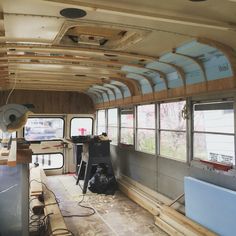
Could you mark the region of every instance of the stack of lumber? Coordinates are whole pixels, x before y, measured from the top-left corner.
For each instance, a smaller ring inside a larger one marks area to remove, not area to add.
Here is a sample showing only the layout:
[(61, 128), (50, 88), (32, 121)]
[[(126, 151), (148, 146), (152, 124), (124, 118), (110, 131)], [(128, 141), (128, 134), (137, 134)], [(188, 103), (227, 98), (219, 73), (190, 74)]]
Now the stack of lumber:
[(208, 229), (207, 229), (199, 224), (198, 224), (180, 213), (174, 209), (166, 205), (158, 205), (159, 213), (157, 216), (154, 216), (155, 220), (155, 224), (170, 235), (181, 236), (215, 236), (218, 235), (214, 233)]
[(186, 216), (170, 206), (174, 204), (178, 206), (180, 204), (176, 202), (182, 195), (173, 201), (167, 199), (159, 194), (155, 194), (149, 189), (142, 185), (128, 180), (128, 178), (123, 178), (118, 180), (119, 188), (122, 192), (139, 205), (146, 209), (148, 211), (154, 216), (155, 224), (160, 228), (171, 236), (216, 236), (216, 234), (186, 217)]
[[(38, 211), (39, 207), (43, 207), (43, 209), (44, 215), (48, 217), (49, 221), (50, 235), (54, 235), (71, 236), (72, 234), (67, 231), (67, 227), (58, 205), (57, 198), (56, 200), (55, 196), (48, 186), (47, 178), (43, 170), (39, 168), (33, 168), (32, 167), (30, 176), (31, 182), (31, 188), (30, 192), (32, 197), (34, 197), (38, 196), (39, 198), (40, 199), (34, 198), (32, 201), (32, 208), (33, 212)], [(42, 201), (44, 202), (39, 201), (39, 199), (44, 200)]]

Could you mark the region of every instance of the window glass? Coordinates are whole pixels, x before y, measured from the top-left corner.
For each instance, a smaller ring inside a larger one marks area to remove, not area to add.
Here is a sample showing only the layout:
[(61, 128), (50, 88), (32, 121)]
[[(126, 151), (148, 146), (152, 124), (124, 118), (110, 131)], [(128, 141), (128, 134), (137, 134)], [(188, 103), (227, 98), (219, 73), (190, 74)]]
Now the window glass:
[(120, 142), (124, 144), (131, 145), (135, 144), (134, 143), (133, 136), (134, 138), (133, 129), (129, 128), (121, 128), (121, 138)]
[(139, 129), (137, 131), (137, 150), (140, 151), (152, 154), (155, 154), (155, 130)]
[(117, 128), (118, 124), (118, 109), (116, 108), (112, 109), (108, 109), (108, 126), (116, 126)]
[(105, 110), (99, 110), (97, 113), (97, 134), (99, 135), (103, 133), (104, 132), (106, 132), (106, 121)]
[(123, 108), (125, 109), (121, 109), (121, 126), (120, 141), (121, 143), (129, 145), (133, 145), (134, 143), (134, 129), (133, 131), (134, 125), (134, 113), (133, 108)]
[[(223, 108), (219, 103), (219, 108), (215, 107), (215, 111), (209, 104), (208, 107), (206, 103), (202, 105), (195, 105), (194, 108), (194, 130), (197, 131), (217, 132), (230, 133), (234, 133), (234, 115), (233, 106), (232, 104), (231, 108), (226, 106), (227, 109), (221, 109)], [(204, 110), (206, 109), (210, 109), (212, 108), (212, 110)], [(217, 106), (217, 103), (213, 104)]]
[(108, 136), (110, 141), (111, 139), (111, 144), (112, 144), (116, 145), (118, 142), (118, 127), (108, 127)]
[(201, 133), (195, 133), (194, 136), (194, 157), (200, 159), (216, 162), (218, 162), (235, 165), (234, 154), (234, 136), (224, 135), (207, 134)]
[(71, 123), (70, 136), (86, 135), (92, 135), (93, 119), (91, 118), (79, 118), (75, 117), (77, 118), (72, 118)]
[(194, 128), (193, 143), (193, 151), (195, 159), (200, 159), (210, 161), (235, 165), (234, 142), (234, 117), (233, 102), (214, 102), (210, 103), (206, 103), (196, 104), (193, 106), (194, 110), (193, 117)]
[(180, 130), (185, 130), (186, 128), (186, 122), (182, 117), (182, 110), (187, 102), (183, 101), (182, 102), (178, 102), (166, 103), (160, 104), (160, 113), (161, 129)]
[(27, 122), (24, 128), (24, 135), (25, 139), (31, 141), (50, 140), (55, 140), (63, 138), (64, 124), (64, 120), (60, 118), (28, 118)]
[(121, 112), (121, 127), (126, 127), (133, 128), (134, 124), (134, 115), (133, 108), (129, 109), (122, 109)]
[(0, 130), (0, 139), (9, 139), (12, 135), (12, 138), (16, 138), (16, 132), (9, 133), (7, 132), (2, 132), (2, 130)]
[(145, 105), (139, 106), (137, 108), (137, 114), (138, 122), (137, 124), (138, 128), (151, 128), (155, 129), (155, 105), (153, 104), (149, 105)]
[(63, 167), (63, 155), (60, 153), (53, 153), (49, 154), (36, 154), (32, 155), (32, 163), (38, 163), (40, 167), (42, 167), (44, 169), (58, 169)]
[(118, 142), (118, 109), (116, 108), (112, 109), (108, 109), (108, 136), (111, 141), (111, 144), (115, 144), (115, 146)]
[(177, 132), (161, 131), (160, 136), (160, 154), (165, 157), (170, 157), (170, 158), (182, 161), (186, 161), (186, 136), (185, 132)]
[(186, 161), (186, 131), (185, 133), (186, 125), (186, 120), (183, 119), (182, 115), (182, 111), (186, 103), (185, 101), (180, 101), (182, 102), (175, 102), (160, 104), (160, 155), (164, 157), (169, 157), (169, 158), (181, 161)]
[(155, 107), (154, 103), (149, 105), (145, 105), (137, 106), (137, 140), (136, 144), (137, 144), (136, 148), (139, 152), (140, 151), (148, 153), (155, 154), (155, 150), (156, 146), (155, 145)]

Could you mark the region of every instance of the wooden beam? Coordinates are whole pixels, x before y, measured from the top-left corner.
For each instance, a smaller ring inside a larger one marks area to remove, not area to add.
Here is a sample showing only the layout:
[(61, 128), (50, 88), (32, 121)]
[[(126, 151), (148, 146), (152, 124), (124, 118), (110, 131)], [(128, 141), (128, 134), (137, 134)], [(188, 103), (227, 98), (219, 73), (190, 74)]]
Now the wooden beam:
[(67, 229), (64, 219), (62, 215), (56, 199), (55, 198), (54, 194), (45, 187), (48, 186), (47, 178), (43, 170), (41, 168), (41, 177), (43, 184), (44, 201), (45, 205), (44, 210), (46, 216), (48, 216), (50, 228), (52, 233), (49, 234), (52, 235), (61, 235), (68, 236), (73, 234), (66, 232), (66, 230), (57, 230), (60, 229)]
[(52, 53), (57, 54), (79, 56), (84, 55), (93, 57), (96, 56), (106, 58), (108, 59), (120, 57), (118, 58), (126, 58), (129, 60), (146, 61), (146, 62), (155, 60), (156, 58), (151, 56), (134, 53), (130, 53), (121, 51), (108, 50), (100, 49), (87, 48), (83, 47), (84, 48), (78, 47), (68, 47), (66, 48), (62, 46), (50, 46), (42, 44), (41, 46), (40, 44), (34, 45), (22, 45), (14, 43), (11, 43), (7, 44), (0, 44), (0, 49), (17, 51), (22, 52), (47, 53), (46, 54)]

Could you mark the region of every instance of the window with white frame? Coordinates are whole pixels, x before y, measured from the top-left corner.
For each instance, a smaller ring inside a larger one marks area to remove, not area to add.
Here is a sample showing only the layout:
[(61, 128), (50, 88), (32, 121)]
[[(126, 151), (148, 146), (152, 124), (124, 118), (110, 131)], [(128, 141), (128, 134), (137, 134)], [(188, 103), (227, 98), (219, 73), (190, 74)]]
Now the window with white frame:
[(136, 146), (136, 150), (148, 153), (155, 154), (156, 145), (155, 144), (155, 117), (155, 106), (154, 104), (151, 104), (147, 105), (143, 105), (137, 106), (137, 130), (136, 135), (137, 133)]
[(97, 134), (100, 135), (105, 132), (106, 132), (106, 111), (104, 110), (98, 110), (97, 115)]
[(74, 136), (83, 135), (92, 135), (93, 131), (92, 132), (93, 126), (93, 119), (88, 117), (75, 117), (71, 119), (70, 136), (70, 137)]
[(166, 157), (167, 157), (181, 161), (186, 161), (186, 120), (183, 119), (182, 115), (182, 111), (186, 103), (185, 101), (180, 101), (182, 102), (176, 102), (164, 103), (160, 104), (160, 155)]
[(45, 153), (41, 154), (33, 154), (32, 157), (32, 163), (35, 163), (39, 164), (40, 167), (44, 169), (58, 169), (62, 168), (64, 164), (64, 160), (63, 155), (62, 153)]
[(40, 117), (36, 118), (28, 118), (26, 124), (24, 128), (24, 136), (26, 140), (31, 141), (51, 140), (57, 140), (63, 138), (64, 134), (64, 120), (61, 118), (54, 118), (56, 117), (49, 118)]
[(120, 137), (120, 143), (126, 144), (129, 145), (134, 145), (134, 112), (133, 107), (131, 108), (122, 108), (121, 111), (121, 116), (120, 114), (121, 120)]
[(118, 141), (118, 109), (116, 108), (112, 108), (114, 109), (108, 109), (108, 136), (111, 141), (111, 144), (113, 144), (117, 145)]
[(225, 101), (223, 102), (201, 103), (193, 105), (193, 121), (194, 125), (193, 134), (193, 155), (195, 159), (199, 159), (216, 162), (235, 165), (234, 134), (234, 116), (233, 101)]
[(17, 134), (16, 136), (16, 132), (9, 133), (7, 132), (3, 132), (1, 129), (0, 132), (0, 139), (5, 140), (3, 139), (7, 139), (7, 140), (11, 138), (9, 137), (16, 138)]

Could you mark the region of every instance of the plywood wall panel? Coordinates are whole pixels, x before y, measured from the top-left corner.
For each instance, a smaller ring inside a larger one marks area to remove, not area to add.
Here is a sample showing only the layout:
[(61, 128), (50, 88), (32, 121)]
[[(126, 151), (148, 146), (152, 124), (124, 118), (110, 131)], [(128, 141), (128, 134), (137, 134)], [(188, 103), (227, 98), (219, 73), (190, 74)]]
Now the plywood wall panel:
[[(67, 92), (45, 91), (34, 91), (20, 90), (16, 90), (11, 95), (8, 103), (27, 104), (34, 104), (35, 109), (31, 110), (35, 113), (46, 114), (92, 114), (96, 111), (92, 100), (88, 95), (82, 93), (74, 92)], [(5, 104), (9, 91), (3, 91), (2, 94), (1, 105)]]

